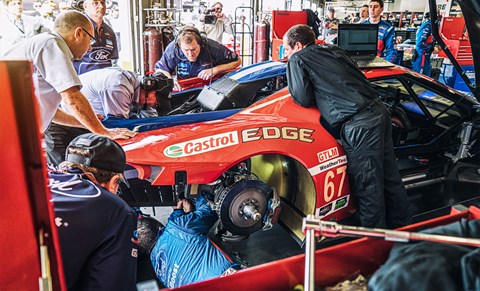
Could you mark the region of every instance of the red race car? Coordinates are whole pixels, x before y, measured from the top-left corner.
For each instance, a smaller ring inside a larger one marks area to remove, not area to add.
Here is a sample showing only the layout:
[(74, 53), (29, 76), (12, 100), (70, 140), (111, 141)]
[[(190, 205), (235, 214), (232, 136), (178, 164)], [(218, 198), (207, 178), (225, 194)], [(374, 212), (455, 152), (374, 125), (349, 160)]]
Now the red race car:
[[(171, 205), (176, 197), (194, 197), (203, 191), (211, 193), (215, 196), (215, 208), (219, 214), (223, 227), (231, 233), (245, 235), (262, 228), (268, 230), (278, 217), (299, 239), (303, 239), (300, 229), (302, 218), (309, 213), (330, 220), (341, 220), (355, 212), (346, 174), (347, 160), (340, 145), (319, 123), (320, 113), (316, 108), (304, 108), (293, 103), (286, 87), (243, 110), (232, 110), (175, 116), (175, 122), (161, 124), (160, 129), (150, 130), (122, 143), (127, 155), (127, 161), (133, 168), (126, 172), (127, 177), (133, 177), (130, 189), (124, 189), (123, 197), (133, 205)], [(365, 73), (391, 112), (394, 123), (394, 140), (401, 173), (407, 189), (440, 182), (446, 179), (446, 175), (457, 161), (474, 155), (479, 151), (478, 139), (480, 122), (479, 103), (473, 98), (452, 89), (431, 79), (401, 67), (364, 69)], [(207, 102), (221, 104), (229, 98), (228, 94), (217, 94), (217, 100), (209, 98)]]

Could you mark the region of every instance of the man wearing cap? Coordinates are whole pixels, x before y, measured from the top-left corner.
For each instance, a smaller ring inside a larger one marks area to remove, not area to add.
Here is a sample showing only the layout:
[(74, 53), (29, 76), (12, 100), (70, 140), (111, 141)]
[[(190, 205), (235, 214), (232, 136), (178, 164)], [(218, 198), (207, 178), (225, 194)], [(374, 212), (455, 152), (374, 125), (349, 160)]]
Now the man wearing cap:
[(330, 8), (329, 11), (329, 16), (325, 18), (324, 24), (325, 26), (325, 37), (332, 36), (337, 34), (338, 25), (339, 21), (335, 16), (335, 12), (334, 8)]
[[(110, 67), (91, 71), (79, 76), (80, 80), (83, 85), (81, 91), (88, 101), (96, 114), (104, 117), (126, 119), (135, 118), (158, 117), (156, 108), (159, 100), (166, 100), (171, 92), (173, 87), (173, 80), (168, 78), (161, 73), (157, 73), (153, 75), (142, 76), (133, 72), (116, 67)], [(45, 133), (45, 140), (47, 148), (47, 154), (48, 162), (53, 165), (59, 165), (64, 159), (64, 155), (66, 148), (71, 140), (78, 135), (89, 132), (85, 129), (66, 126), (52, 123)], [(68, 108), (62, 102), (62, 106), (68, 112)]]
[(49, 172), (49, 182), (55, 213), (55, 222), (58, 228), (65, 278), (68, 290), (135, 290), (137, 252), (136, 239), (134, 235), (136, 228), (136, 213), (122, 199), (115, 195), (118, 190), (120, 182), (124, 180), (123, 173), (126, 162), (126, 157), (122, 148), (115, 142), (104, 136), (92, 133), (88, 133), (77, 137), (70, 144), (66, 152), (66, 161), (60, 165), (61, 172)]

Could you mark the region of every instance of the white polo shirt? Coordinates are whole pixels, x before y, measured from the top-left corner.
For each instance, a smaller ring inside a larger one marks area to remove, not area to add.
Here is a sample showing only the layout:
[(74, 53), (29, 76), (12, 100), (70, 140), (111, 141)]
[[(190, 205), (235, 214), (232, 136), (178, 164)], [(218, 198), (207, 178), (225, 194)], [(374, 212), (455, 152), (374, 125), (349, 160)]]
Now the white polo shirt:
[(63, 38), (59, 34), (55, 33), (43, 33), (23, 41), (12, 47), (0, 56), (1, 59), (27, 59), (33, 62), (34, 68), (33, 79), (34, 79), (36, 95), (39, 107), (41, 119), (41, 131), (44, 132), (50, 123), (62, 99), (59, 93), (64, 91), (72, 87), (82, 85), (74, 68), (72, 61), (74, 57)]

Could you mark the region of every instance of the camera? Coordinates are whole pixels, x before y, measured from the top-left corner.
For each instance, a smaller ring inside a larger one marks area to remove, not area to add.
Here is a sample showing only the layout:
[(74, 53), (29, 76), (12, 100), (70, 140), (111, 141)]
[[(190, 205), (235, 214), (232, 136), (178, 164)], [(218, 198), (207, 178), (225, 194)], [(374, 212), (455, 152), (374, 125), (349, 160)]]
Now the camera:
[(217, 16), (214, 14), (212, 14), (216, 11), (215, 8), (207, 8), (209, 9), (205, 9), (204, 12), (205, 16), (203, 18), (204, 23), (207, 24), (215, 24), (217, 20)]
[(70, 5), (72, 9), (82, 12), (84, 11), (83, 5), (84, 1), (82, 0), (78, 1), (71, 1), (71, 4)]

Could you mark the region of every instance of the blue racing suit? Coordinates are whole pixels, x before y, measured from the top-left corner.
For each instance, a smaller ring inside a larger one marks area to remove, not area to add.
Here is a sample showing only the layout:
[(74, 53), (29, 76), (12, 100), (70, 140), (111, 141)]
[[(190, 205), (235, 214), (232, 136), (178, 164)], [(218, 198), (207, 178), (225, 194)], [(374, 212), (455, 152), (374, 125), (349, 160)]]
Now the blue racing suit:
[(433, 46), (434, 40), (432, 34), (431, 22), (428, 18), (428, 20), (424, 21), (418, 29), (416, 35), (416, 51), (417, 55), (416, 59), (412, 61), (412, 69), (417, 72), (421, 73), (427, 76), (430, 76), (432, 67), (431, 64), (431, 53), (433, 50)]
[(190, 62), (175, 42), (174, 40), (167, 46), (160, 60), (156, 62), (154, 67), (156, 71), (158, 69), (168, 72), (172, 75), (176, 75), (178, 79), (183, 79), (195, 77), (203, 70), (208, 68), (212, 68), (216, 66), (233, 62), (238, 60), (238, 55), (221, 44), (211, 39), (207, 39), (207, 44), (202, 45), (200, 54), (198, 56), (195, 62)]
[(201, 196), (196, 199), (196, 211), (185, 213), (182, 209), (174, 210), (168, 219), (167, 225), (159, 233), (158, 239), (151, 253), (150, 258), (156, 274), (160, 281), (168, 288), (173, 288), (219, 276), (234, 264), (208, 239), (207, 234), (210, 229), (218, 219), (218, 215), (207, 205), (207, 200)]
[[(378, 25), (378, 33), (377, 52), (377, 56), (381, 57), (388, 61), (393, 63), (396, 60), (397, 52), (394, 45), (395, 43), (395, 28), (389, 23), (381, 19)], [(370, 20), (368, 19), (362, 23), (366, 24), (370, 24)]]

